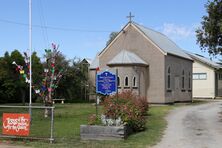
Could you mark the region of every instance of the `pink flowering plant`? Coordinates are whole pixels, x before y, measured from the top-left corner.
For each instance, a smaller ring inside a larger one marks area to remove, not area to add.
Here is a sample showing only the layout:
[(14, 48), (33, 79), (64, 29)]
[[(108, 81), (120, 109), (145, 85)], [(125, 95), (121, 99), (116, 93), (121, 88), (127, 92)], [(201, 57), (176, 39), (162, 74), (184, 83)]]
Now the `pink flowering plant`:
[(148, 108), (148, 104), (146, 99), (144, 97), (140, 97), (130, 91), (126, 91), (112, 96), (109, 96), (105, 98), (103, 103), (104, 107), (104, 113), (105, 118), (114, 120), (115, 121), (121, 120), (122, 123), (131, 127), (133, 131), (140, 131), (145, 129), (146, 119), (145, 115), (147, 115)]

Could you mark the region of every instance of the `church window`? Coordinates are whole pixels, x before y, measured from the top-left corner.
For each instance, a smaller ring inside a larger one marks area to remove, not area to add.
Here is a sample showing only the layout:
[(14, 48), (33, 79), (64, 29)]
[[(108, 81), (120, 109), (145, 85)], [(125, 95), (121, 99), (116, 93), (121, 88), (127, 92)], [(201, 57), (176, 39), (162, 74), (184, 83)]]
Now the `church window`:
[(186, 88), (185, 87), (185, 73), (183, 69), (182, 74), (182, 89)]
[(136, 77), (134, 76), (132, 80), (133, 87), (137, 87), (137, 83), (136, 85), (137, 81), (136, 83)]
[(129, 84), (128, 81), (128, 77), (126, 75), (125, 80), (125, 85), (127, 88)]
[(117, 80), (117, 85), (119, 88), (120, 84), (120, 79), (118, 75)]
[(189, 83), (188, 81), (189, 85), (190, 86), (188, 86), (190, 90), (191, 88), (191, 73), (189, 71)]
[(171, 72), (170, 67), (168, 67), (167, 74), (167, 88), (170, 89), (171, 87)]

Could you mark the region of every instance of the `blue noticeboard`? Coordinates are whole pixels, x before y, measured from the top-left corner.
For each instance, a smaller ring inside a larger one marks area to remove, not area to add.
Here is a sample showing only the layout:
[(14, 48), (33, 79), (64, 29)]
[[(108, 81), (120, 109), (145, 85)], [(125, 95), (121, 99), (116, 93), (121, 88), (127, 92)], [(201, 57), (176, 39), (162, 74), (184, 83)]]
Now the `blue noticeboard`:
[(115, 93), (116, 93), (117, 89), (116, 79), (117, 79), (115, 74), (112, 73), (108, 71), (103, 71), (105, 72), (102, 72), (98, 74), (97, 73), (96, 80), (96, 92), (104, 95), (109, 95)]

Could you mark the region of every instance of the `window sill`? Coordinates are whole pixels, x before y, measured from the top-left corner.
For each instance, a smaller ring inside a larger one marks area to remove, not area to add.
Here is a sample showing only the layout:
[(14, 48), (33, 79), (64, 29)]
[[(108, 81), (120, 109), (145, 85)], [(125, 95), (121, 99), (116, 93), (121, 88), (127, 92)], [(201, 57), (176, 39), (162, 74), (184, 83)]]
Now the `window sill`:
[(130, 89), (130, 87), (129, 86), (125, 86), (124, 89)]

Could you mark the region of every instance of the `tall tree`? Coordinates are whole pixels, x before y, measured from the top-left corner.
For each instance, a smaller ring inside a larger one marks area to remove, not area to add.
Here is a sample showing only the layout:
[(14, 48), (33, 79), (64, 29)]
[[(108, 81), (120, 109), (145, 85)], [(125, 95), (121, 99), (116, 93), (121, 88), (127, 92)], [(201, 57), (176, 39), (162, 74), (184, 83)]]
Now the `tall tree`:
[[(42, 83), (43, 75), (43, 64), (41, 62), (40, 58), (38, 57), (36, 52), (33, 52), (32, 55), (32, 80), (35, 86), (36, 85), (40, 85), (41, 81)], [(33, 92), (33, 96), (32, 101), (34, 102), (38, 97), (38, 95), (34, 93)]]
[[(27, 85), (25, 84), (24, 77), (23, 78), (21, 74), (20, 76), (18, 72), (16, 72), (16, 71), (12, 64), (13, 61), (15, 61), (20, 65), (24, 65), (25, 63), (24, 61), (24, 57), (22, 55), (18, 50), (14, 50), (11, 54), (10, 64), (9, 62), (8, 64), (8, 68), (9, 66), (11, 73), (12, 71), (11, 79), (15, 85), (16, 93), (16, 97), (18, 97), (18, 95), (20, 100), (21, 98), (22, 103), (25, 104), (25, 100), (28, 89)], [(19, 100), (18, 102), (20, 102)]]
[(63, 79), (61, 81), (61, 83), (60, 83), (56, 93), (57, 93), (57, 97), (62, 97), (66, 98), (66, 101), (69, 102), (74, 102), (83, 100), (81, 93), (81, 88), (84, 87), (82, 86), (87, 84), (82, 82), (86, 82), (86, 74), (83, 72), (85, 72), (83, 69), (82, 64), (80, 59), (75, 57), (70, 63), (65, 74)]
[(208, 14), (202, 17), (201, 27), (196, 30), (197, 42), (200, 46), (202, 50), (207, 51), (208, 51), (209, 54), (217, 55), (218, 54), (222, 55), (222, 0), (215, 0), (211, 1), (208, 1), (205, 5), (205, 6), (207, 13)]
[(23, 64), (24, 63), (24, 59), (20, 52), (18, 50), (14, 50), (11, 54), (10, 56), (8, 52), (5, 53), (4, 57), (1, 58), (0, 63), (1, 67), (0, 68), (0, 94), (1, 98), (0, 102), (3, 103), (7, 103), (25, 102), (26, 88), (26, 86), (24, 82), (20, 76), (19, 75), (15, 68), (12, 64), (13, 60), (19, 61), (18, 62), (19, 64)]

